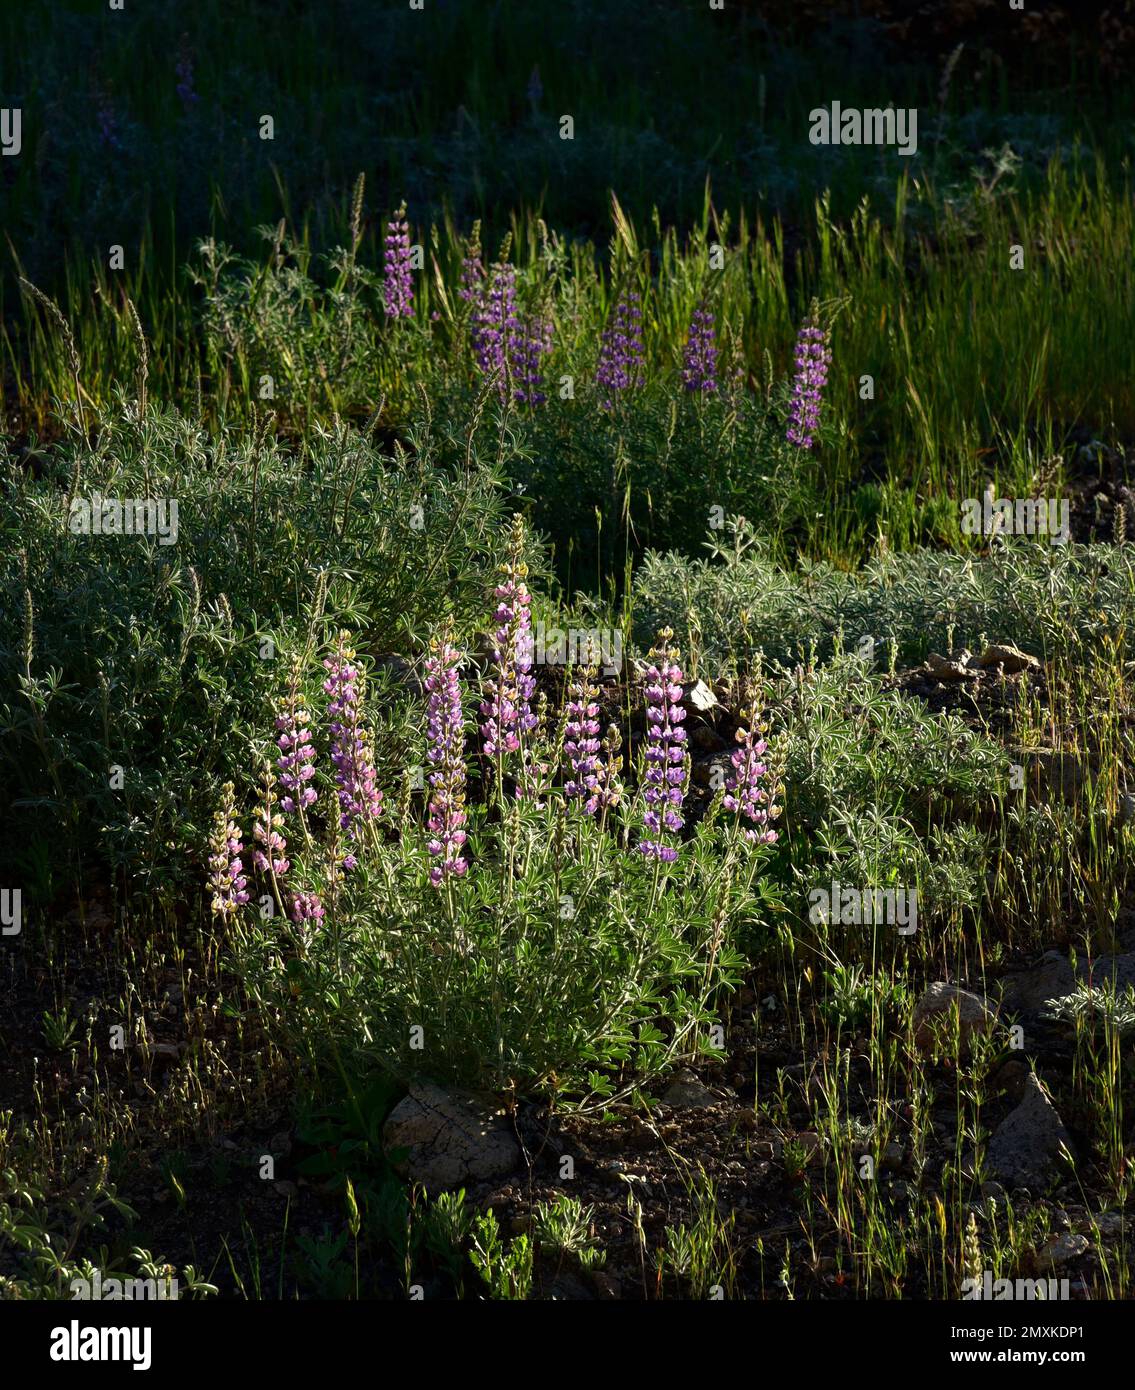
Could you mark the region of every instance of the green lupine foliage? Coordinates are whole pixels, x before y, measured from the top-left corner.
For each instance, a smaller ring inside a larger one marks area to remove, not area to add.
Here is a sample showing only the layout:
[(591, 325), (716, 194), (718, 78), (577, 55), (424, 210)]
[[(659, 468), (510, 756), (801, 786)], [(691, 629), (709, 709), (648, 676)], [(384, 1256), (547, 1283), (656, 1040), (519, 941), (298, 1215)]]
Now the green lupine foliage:
[[(57, 873), (67, 854), (98, 846), (141, 893), (173, 889), (199, 857), (220, 782), (254, 780), (234, 732), (271, 726), (271, 704), (286, 680), (281, 651), (303, 645), (313, 624), (350, 622), (371, 652), (409, 652), (416, 634), (447, 605), (463, 627), (482, 613), (501, 508), (498, 476), (466, 450), (468, 461), (453, 471), (435, 467), (428, 428), (391, 456), (359, 430), (323, 428), (303, 451), (282, 447), (263, 430), (207, 433), (172, 409), (152, 409), (140, 420), (136, 408), (123, 406), (100, 415), (90, 444), (72, 435), (40, 454), (38, 471), (7, 455), (0, 508), (0, 714), (4, 728), (0, 773), (23, 831), (6, 839), (2, 853), (20, 855), (35, 840), (51, 839)], [(149, 537), (70, 534), (66, 499), (165, 498), (178, 502), (177, 542), (166, 546)], [(111, 788), (111, 768), (123, 768), (122, 789)]]

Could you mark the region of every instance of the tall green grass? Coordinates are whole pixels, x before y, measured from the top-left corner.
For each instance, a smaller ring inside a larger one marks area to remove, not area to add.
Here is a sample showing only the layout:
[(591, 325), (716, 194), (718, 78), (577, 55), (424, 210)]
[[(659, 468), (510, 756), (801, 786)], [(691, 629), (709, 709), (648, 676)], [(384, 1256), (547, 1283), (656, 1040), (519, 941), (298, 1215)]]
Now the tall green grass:
[[(550, 400), (537, 410), (514, 410), (507, 420), (508, 452), (540, 451), (561, 473), (574, 467), (561, 450), (590, 453), (600, 476), (619, 474), (618, 453), (641, 449), (644, 469), (668, 450), (689, 316), (704, 297), (716, 312), (724, 376), (781, 431), (773, 385), (790, 375), (796, 327), (814, 296), (834, 325), (827, 436), (814, 455), (814, 504), (781, 521), (786, 547), (848, 564), (884, 541), (892, 548), (957, 540), (958, 498), (980, 496), (987, 483), (1018, 497), (1065, 484), (1066, 468), (1057, 456), (1076, 426), (1115, 441), (1135, 434), (1135, 385), (1127, 368), (1130, 325), (1135, 319), (1135, 228), (1128, 177), (1074, 152), (1051, 161), (1039, 188), (1016, 183), (1011, 167), (960, 190), (904, 177), (886, 208), (864, 198), (848, 222), (837, 221), (826, 196), (817, 201), (804, 239), (790, 251), (782, 223), (719, 211), (707, 187), (697, 222), (681, 233), (655, 215), (637, 224), (614, 198), (609, 245), (567, 239), (535, 214), (516, 212), (502, 241), (481, 237), (485, 262), (504, 256), (517, 267), (522, 300), (555, 320), (555, 348), (545, 367)], [(345, 236), (324, 252), (285, 219), (263, 228), (263, 251), (249, 258), (210, 238), (200, 245), (174, 294), (147, 254), (121, 274), (71, 259), (58, 305), (74, 336), (84, 408), (101, 405), (145, 364), (149, 394), (202, 413), (207, 422), (250, 420), (274, 411), (278, 429), (305, 437), (326, 416), (368, 417), (378, 410), (396, 432), (417, 414), (424, 388), (446, 408), (467, 409), (478, 388), (468, 341), (469, 309), (456, 294), (471, 231), (451, 217), (413, 229), (426, 261), (416, 280), (417, 319), (389, 326), (382, 311), (381, 259), (367, 258), (365, 196), (344, 198)], [(18, 418), (28, 430), (46, 431), (60, 402), (74, 405), (76, 373), (57, 314), (22, 289), (22, 327), (4, 330), (3, 351)], [(648, 384), (623, 411), (617, 439), (591, 446), (607, 426), (592, 390), (598, 339), (620, 287), (630, 280), (645, 292)], [(581, 534), (599, 508), (606, 535), (627, 533), (629, 547), (698, 543), (670, 530), (649, 532), (659, 493), (634, 467), (622, 470), (632, 494), (582, 478), (577, 505), (547, 518), (561, 550), (594, 542)], [(716, 429), (697, 444), (705, 485), (697, 506), (738, 502), (737, 480), (777, 472), (750, 430)], [(567, 375), (578, 384), (570, 401), (553, 388)], [(258, 388), (271, 375), (274, 397), (265, 403)], [(1020, 247), (1021, 269), (1011, 269), (1011, 248)]]

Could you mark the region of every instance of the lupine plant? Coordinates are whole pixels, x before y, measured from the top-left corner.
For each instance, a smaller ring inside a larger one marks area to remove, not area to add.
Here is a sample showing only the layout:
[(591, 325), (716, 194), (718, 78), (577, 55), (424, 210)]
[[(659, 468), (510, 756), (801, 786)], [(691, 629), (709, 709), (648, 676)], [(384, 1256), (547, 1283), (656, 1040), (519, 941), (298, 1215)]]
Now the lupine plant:
[(831, 360), (829, 331), (820, 321), (817, 307), (813, 303), (812, 310), (799, 331), (795, 356), (796, 369), (792, 387), (790, 414), (787, 436), (789, 442), (805, 449), (811, 448), (820, 422), (823, 390), (826, 384)]
[(638, 292), (632, 290), (624, 293), (618, 300), (609, 322), (602, 332), (596, 382), (606, 391), (602, 402), (604, 409), (612, 409), (619, 394), (642, 385), (645, 356), (642, 329), (642, 301)]
[[(734, 764), (734, 776), (692, 833), (681, 813), (687, 766), (679, 655), (663, 632), (639, 690), (647, 725), (633, 786), (623, 785), (619, 732), (599, 738), (599, 691), (591, 671), (570, 671), (559, 720), (533, 701), (522, 526), (515, 522), (495, 596), (493, 654), (489, 670), (478, 680), (448, 623), (435, 632), (425, 659), (424, 805), (415, 801), (410, 775), (401, 776), (399, 815), (379, 821), (358, 814), (357, 773), (344, 779), (344, 748), (369, 750), (382, 717), (347, 634), (337, 635), (325, 660), (327, 706), (287, 746), (316, 749), (301, 759), (316, 797), (303, 828), (294, 794), (289, 812), (277, 809), (269, 769), (256, 814), (254, 870), (281, 911), (239, 914), (240, 830), (227, 799), (218, 813), (213, 911), (235, 925), (240, 964), (252, 993), (273, 1004), (311, 1058), (501, 1088), (551, 1089), (584, 1104), (624, 1093), (675, 1059), (708, 1051), (720, 991), (738, 978), (731, 924), (753, 908), (755, 885), (774, 833), (776, 783), (752, 722)], [(328, 778), (339, 791), (340, 815), (320, 819)], [(352, 837), (348, 864), (340, 840), (364, 822), (370, 833)], [(474, 707), (482, 718), (479, 742), (469, 736)]]
[(410, 233), (403, 204), (388, 224), (385, 239), (384, 270), (384, 304), (387, 317), (393, 319), (413, 317), (413, 296)]
[(682, 381), (684, 389), (690, 393), (709, 393), (717, 390), (716, 372), (718, 351), (716, 345), (713, 311), (703, 306), (696, 310), (692, 318), (687, 342), (683, 357)]

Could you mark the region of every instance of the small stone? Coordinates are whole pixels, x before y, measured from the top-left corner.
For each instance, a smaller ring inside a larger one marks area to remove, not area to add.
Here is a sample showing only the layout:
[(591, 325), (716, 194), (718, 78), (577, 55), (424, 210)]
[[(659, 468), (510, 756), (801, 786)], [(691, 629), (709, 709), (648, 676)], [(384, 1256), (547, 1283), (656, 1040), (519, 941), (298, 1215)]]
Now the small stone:
[(1135, 983), (1135, 952), (1097, 957), (1088, 971), (1088, 962), (1081, 957), (1074, 970), (1066, 954), (1051, 950), (1043, 956), (1038, 964), (1004, 981), (1004, 1001), (1009, 1008), (1026, 1013), (1042, 1010), (1047, 1003), (1075, 994), (1080, 981), (1094, 984), (1113, 983), (1119, 993)]
[(1053, 1268), (1084, 1256), (1091, 1247), (1090, 1241), (1083, 1235), (1065, 1232), (1050, 1237), (1037, 1254), (1038, 1263), (1045, 1268)]
[(1123, 1214), (1110, 1211), (1104, 1211), (1095, 1215), (1092, 1219), (1102, 1239), (1116, 1239), (1124, 1236), (1126, 1223)]
[(383, 1129), (384, 1151), (401, 1176), (423, 1184), (431, 1192), (501, 1177), (517, 1165), (520, 1155), (518, 1143), (506, 1119), (483, 1101), (467, 1093), (449, 1093), (429, 1083), (413, 1083), (408, 1094), (388, 1116)]
[(673, 1082), (662, 1096), (663, 1102), (675, 1109), (705, 1109), (717, 1104), (717, 1097), (702, 1084), (695, 1074), (687, 1070), (681, 1070), (676, 1074)]
[(1042, 668), (1040, 662), (1034, 657), (1009, 644), (990, 644), (985, 650), (972, 664), (983, 670), (1000, 665), (1007, 674), (1014, 674), (1023, 670), (1038, 671)]
[(987, 1181), (981, 1185), (981, 1195), (988, 1200), (999, 1201), (1004, 1199), (1006, 1195), (1005, 1188), (999, 1183), (995, 1181)]
[(931, 651), (926, 662), (926, 670), (934, 678), (943, 682), (955, 682), (974, 678), (976, 673), (965, 663), (970, 654), (964, 651), (958, 659), (951, 660)]
[(992, 1136), (987, 1150), (987, 1165), (989, 1172), (1010, 1188), (1046, 1189), (1058, 1174), (1058, 1164), (1062, 1151), (1071, 1151), (1071, 1139), (1047, 1093), (1035, 1073), (1030, 1073), (1021, 1103), (999, 1125)]
[(682, 703), (687, 710), (703, 714), (707, 714), (718, 706), (719, 702), (710, 687), (700, 679), (682, 686)]
[(914, 1038), (916, 1047), (925, 1054), (940, 1046), (952, 1046), (954, 1022), (950, 1015), (956, 1010), (958, 1017), (959, 1050), (962, 1056), (968, 1055), (975, 1036), (987, 1034), (993, 1025), (993, 1014), (979, 996), (955, 986), (937, 981), (926, 990), (916, 1004), (913, 1015)]
[(299, 1196), (299, 1189), (293, 1181), (287, 1180), (281, 1180), (273, 1183), (273, 1187), (276, 1192), (282, 1196), (293, 1200)]
[(605, 1301), (613, 1301), (621, 1299), (621, 1290), (619, 1281), (613, 1276), (601, 1270), (592, 1273), (591, 1278), (599, 1299)]

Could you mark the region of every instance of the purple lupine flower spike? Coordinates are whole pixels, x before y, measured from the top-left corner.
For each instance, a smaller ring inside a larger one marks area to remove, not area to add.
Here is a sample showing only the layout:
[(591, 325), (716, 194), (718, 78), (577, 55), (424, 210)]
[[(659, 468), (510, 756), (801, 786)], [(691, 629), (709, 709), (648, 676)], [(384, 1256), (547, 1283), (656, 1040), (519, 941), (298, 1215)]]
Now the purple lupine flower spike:
[(544, 403), (547, 398), (542, 389), (541, 359), (551, 351), (552, 346), (553, 324), (551, 319), (537, 314), (527, 319), (514, 341), (515, 357), (512, 374), (515, 385), (514, 397), (518, 402), (536, 405)]
[(427, 717), (427, 758), (433, 769), (428, 778), (431, 789), (427, 825), (432, 837), (428, 843), (429, 854), (439, 860), (430, 868), (430, 881), (436, 887), (442, 884), (447, 875), (462, 876), (469, 867), (461, 852), (466, 840), (464, 724), (458, 669), (460, 658), (447, 632), (431, 643), (431, 654), (426, 663), (425, 687), (429, 695)]
[[(686, 749), (685, 710), (682, 706), (682, 671), (677, 663), (679, 653), (668, 645), (674, 633), (665, 628), (660, 635), (662, 645), (651, 651), (652, 664), (648, 666), (645, 678), (647, 741), (645, 754), (644, 795), (646, 806), (643, 817), (644, 830), (651, 836), (680, 831), (684, 823), (681, 811), (688, 772), (688, 755)], [(638, 844), (638, 852), (667, 863), (678, 858), (677, 848), (660, 840), (645, 838)]]
[(717, 390), (716, 370), (717, 358), (713, 312), (703, 307), (695, 311), (692, 318), (683, 360), (682, 383), (688, 393), (709, 393)]
[(743, 830), (744, 837), (753, 845), (770, 845), (778, 840), (777, 832), (768, 824), (779, 815), (781, 809), (772, 802), (776, 792), (776, 784), (766, 785), (770, 767), (761, 760), (769, 747), (763, 738), (757, 705), (755, 701), (750, 708), (746, 727), (738, 728), (736, 736), (739, 746), (731, 756), (732, 771), (726, 779), (723, 807), (737, 815), (738, 821), (743, 817), (752, 823)]
[(515, 268), (509, 262), (499, 262), (493, 265), (489, 278), (483, 285), (473, 316), (471, 339), (476, 364), (481, 374), (496, 378), (502, 399), (507, 395), (512, 359), (522, 328), (517, 309)]
[(596, 376), (597, 383), (608, 391), (602, 403), (605, 410), (613, 407), (615, 394), (641, 385), (644, 357), (641, 302), (638, 292), (630, 291), (619, 299), (611, 319), (602, 333)]
[(250, 901), (242, 860), (243, 848), (240, 829), (234, 818), (234, 788), (232, 783), (225, 783), (222, 792), (222, 801), (215, 816), (209, 861), (210, 875), (209, 884), (213, 891), (211, 907), (214, 914), (225, 920), (234, 915), (239, 907)]
[(393, 319), (413, 317), (413, 298), (410, 229), (405, 217), (405, 205), (403, 203), (387, 226), (384, 247), (384, 305), (387, 317)]
[[(378, 790), (370, 739), (361, 721), (362, 672), (354, 663), (355, 653), (349, 645), (347, 632), (340, 632), (335, 657), (324, 659), (324, 667), (330, 673), (322, 688), (332, 698), (328, 709), (331, 759), (334, 766), (340, 807), (340, 827), (347, 832), (352, 840), (357, 840), (364, 827), (373, 824), (382, 813), (382, 793)], [(357, 863), (354, 854), (348, 854), (343, 865), (349, 870)]]
[(298, 924), (309, 922), (322, 922), (324, 915), (324, 909), (318, 894), (311, 892), (300, 892), (292, 896), (289, 910), (292, 921)]
[(305, 810), (316, 802), (318, 793), (312, 784), (315, 774), (315, 751), (311, 741), (310, 718), (302, 694), (297, 690), (298, 672), (294, 670), (286, 702), (281, 706), (275, 720), (279, 756), (276, 763), (279, 774), (279, 782), (284, 794), (279, 802), (285, 813)]
[(509, 557), (501, 566), (503, 581), (494, 591), (498, 604), (494, 615), (497, 626), (494, 636), (494, 676), (486, 682), (487, 699), (481, 703), (483, 750), (486, 757), (499, 758), (520, 748), (523, 736), (538, 727), (538, 720), (530, 707), (535, 691), (535, 681), (531, 674), (533, 651), (530, 608), (531, 598), (526, 584), (527, 566), (520, 558), (523, 548), (523, 523), (518, 516), (513, 525)]
[(284, 877), (290, 869), (290, 862), (285, 856), (287, 844), (282, 831), (284, 817), (273, 809), (277, 800), (274, 788), (276, 779), (270, 767), (266, 767), (262, 779), (262, 797), (254, 827), (254, 839), (256, 846), (252, 857), (253, 865), (259, 872), (272, 875), (278, 880)]
[(795, 356), (796, 370), (793, 386), (787, 437), (789, 442), (803, 448), (811, 448), (820, 419), (823, 389), (826, 383), (831, 359), (829, 332), (819, 322), (817, 307), (813, 304), (812, 310), (799, 331)]
[(603, 766), (599, 757), (600, 744), (598, 719), (599, 707), (595, 700), (597, 691), (590, 678), (590, 672), (585, 672), (580, 679), (571, 685), (566, 710), (564, 753), (570, 767), (571, 777), (564, 785), (564, 796), (569, 799), (583, 799), (585, 813), (593, 816), (603, 800), (604, 787), (601, 778)]
[(457, 292), (460, 299), (470, 303), (477, 301), (482, 291), (485, 274), (481, 253), (480, 240), (480, 223), (476, 222), (466, 247), (466, 253), (462, 262), (460, 284)]

